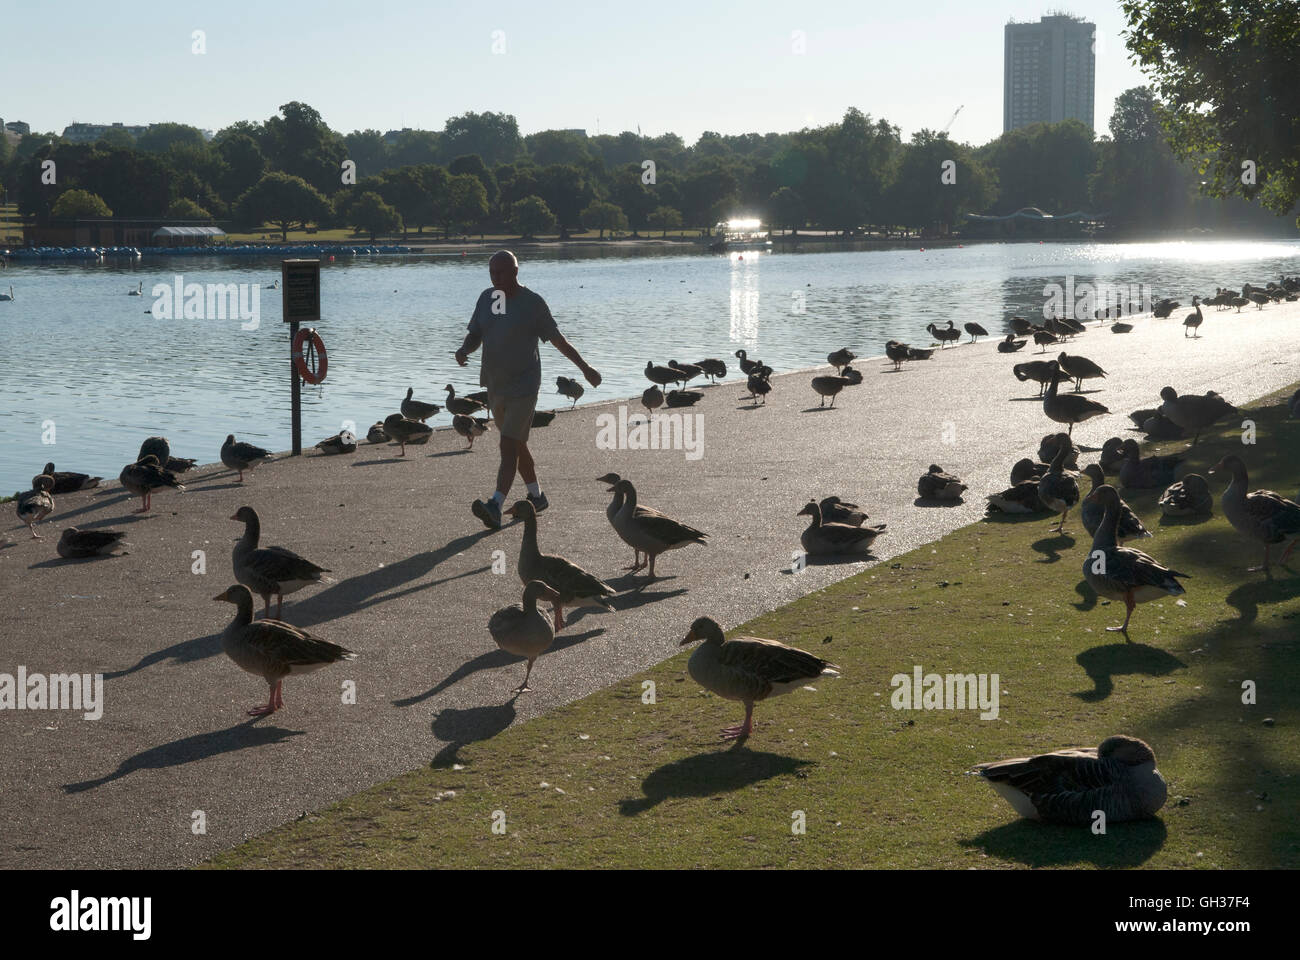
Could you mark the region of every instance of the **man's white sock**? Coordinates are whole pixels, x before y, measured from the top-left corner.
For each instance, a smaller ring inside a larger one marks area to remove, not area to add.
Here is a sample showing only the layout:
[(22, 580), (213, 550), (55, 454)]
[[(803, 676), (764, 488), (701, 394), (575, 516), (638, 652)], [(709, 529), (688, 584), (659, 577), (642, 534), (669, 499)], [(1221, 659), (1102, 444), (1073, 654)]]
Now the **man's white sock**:
[(495, 491), (489, 499), (494, 502), (499, 507), (503, 505), (505, 497), (505, 494), (500, 491)]
[(540, 496), (540, 486), (539, 482), (526, 483), (527, 492), (529, 496), (536, 497)]

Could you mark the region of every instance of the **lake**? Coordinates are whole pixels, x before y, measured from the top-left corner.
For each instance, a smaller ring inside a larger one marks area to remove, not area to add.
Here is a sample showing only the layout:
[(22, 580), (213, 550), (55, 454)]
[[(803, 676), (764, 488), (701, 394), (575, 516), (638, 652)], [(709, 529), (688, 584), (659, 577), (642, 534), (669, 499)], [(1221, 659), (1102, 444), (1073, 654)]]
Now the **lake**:
[[(735, 350), (742, 348), (780, 372), (824, 363), (828, 351), (847, 345), (861, 356), (879, 355), (891, 337), (928, 346), (927, 323), (977, 321), (997, 336), (1010, 316), (1042, 317), (1045, 284), (1150, 284), (1155, 297), (1175, 296), (1190, 308), (1191, 295), (1300, 273), (1300, 241), (1205, 241), (1140, 244), (1047, 243), (979, 244), (948, 248), (719, 254), (676, 250), (523, 252), (520, 281), (545, 296), (562, 331), (605, 379), (600, 389), (587, 388), (587, 402), (638, 395), (648, 384), (641, 372), (647, 362), (722, 357), (735, 377)], [(148, 435), (166, 435), (176, 456), (214, 462), (228, 432), (277, 451), (291, 447), (286, 327), (280, 321), (280, 292), (260, 288), (260, 321), (255, 330), (237, 319), (154, 319), (152, 290), (158, 284), (270, 284), (280, 276), (278, 259), (146, 257), (141, 261), (97, 264), (12, 264), (0, 273), (0, 292), (13, 286), (16, 300), (0, 304), (7, 347), (0, 359), (0, 492), (24, 491), (45, 462), (114, 479)], [(396, 411), (409, 385), (420, 399), (443, 403), (449, 381), (462, 393), (477, 390), (477, 357), (463, 370), (453, 360), (478, 294), (489, 285), (486, 256), (378, 256), (343, 259), (322, 265), (322, 322), (317, 326), (329, 353), (328, 378), (319, 386), (303, 386), (304, 449), (352, 421), (362, 439), (370, 424)], [(580, 376), (562, 356), (544, 344), (542, 410), (569, 405), (553, 392), (556, 375)], [(445, 411), (429, 422), (439, 427), (451, 423)], [(144, 297), (126, 295), (143, 282)]]

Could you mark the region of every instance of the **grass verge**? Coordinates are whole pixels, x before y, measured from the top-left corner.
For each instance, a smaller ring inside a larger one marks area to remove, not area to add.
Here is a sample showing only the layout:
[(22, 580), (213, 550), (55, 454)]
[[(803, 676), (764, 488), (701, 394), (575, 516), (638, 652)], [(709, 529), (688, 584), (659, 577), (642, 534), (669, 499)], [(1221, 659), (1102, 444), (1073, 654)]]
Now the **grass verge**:
[[(786, 640), (836, 662), (844, 676), (757, 706), (755, 735), (744, 745), (719, 744), (717, 729), (741, 720), (742, 708), (702, 691), (685, 673), (685, 653), (555, 712), (483, 740), (446, 747), (431, 763), (218, 855), (207, 866), (222, 868), (635, 867), (827, 868), (1110, 867), (1296, 868), (1300, 858), (1300, 738), (1293, 736), (1300, 671), (1300, 556), (1270, 578), (1244, 572), (1263, 552), (1231, 529), (1217, 504), (1227, 479), (1215, 474), (1216, 516), (1198, 523), (1160, 523), (1156, 491), (1121, 491), (1155, 534), (1141, 548), (1189, 576), (1185, 607), (1170, 598), (1138, 607), (1128, 643), (1103, 629), (1123, 621), (1122, 604), (1099, 602), (1080, 576), (1090, 542), (1073, 513), (1062, 536), (1050, 532), (1047, 518), (978, 523), (761, 617), (737, 631)], [(1169, 800), (1155, 821), (1111, 825), (1107, 835), (1022, 821), (987, 786), (963, 772), (979, 761), (1098, 742), (1112, 733), (1136, 734), (1152, 744), (1169, 787)], [(1291, 496), (1300, 482), (1300, 422), (1285, 418), (1290, 388), (1251, 407), (1259, 443), (1244, 447), (1238, 424), (1206, 437), (1190, 452), (1181, 442), (1161, 445), (1161, 452), (1187, 451), (1189, 471), (1203, 473), (1226, 452), (1244, 455), (1254, 488), (1269, 487)], [(979, 720), (978, 712), (893, 710), (891, 678), (917, 665), (927, 673), (998, 673), (1001, 693), (997, 720)], [(502, 705), (480, 708), (485, 728), (501, 729), (514, 714), (509, 692), (523, 668), (501, 670)], [(1243, 704), (1244, 682), (1256, 684), (1257, 704)], [(642, 702), (645, 681), (655, 683), (656, 703)], [(792, 830), (801, 811), (807, 832)], [(534, 682), (545, 683), (545, 657)]]

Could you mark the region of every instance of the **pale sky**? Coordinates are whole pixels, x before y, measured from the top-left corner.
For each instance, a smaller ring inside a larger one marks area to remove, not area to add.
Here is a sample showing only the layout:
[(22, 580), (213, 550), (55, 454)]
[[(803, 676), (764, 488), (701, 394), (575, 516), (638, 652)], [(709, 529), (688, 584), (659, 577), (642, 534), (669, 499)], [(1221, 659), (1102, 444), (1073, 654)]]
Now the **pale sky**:
[[(1009, 19), (1034, 20), (1057, 8), (1098, 24), (1095, 126), (1104, 133), (1116, 95), (1145, 81), (1122, 46), (1123, 17), (1117, 1), (1077, 0), (1073, 3), (971, 0), (820, 0), (816, 3), (663, 0), (659, 3), (372, 0), (224, 0), (218, 3), (171, 0), (7, 2), (0, 26), (7, 82), (0, 96), (0, 117), (59, 132), (72, 121), (139, 124), (172, 120), (214, 130), (240, 119), (265, 120), (291, 99), (308, 102), (336, 129), (442, 128), (447, 118), (470, 110), (512, 113), (524, 134), (548, 128), (585, 128), (590, 134), (640, 129), (648, 136), (675, 131), (690, 145), (704, 129), (727, 133), (786, 131), (836, 121), (850, 105), (901, 126), (905, 137), (921, 127), (942, 128), (959, 106), (964, 106), (949, 132), (954, 139), (980, 145), (1002, 133), (1003, 26)], [(206, 53), (192, 53), (195, 30), (205, 31)], [(796, 30), (802, 33), (805, 53), (794, 53)]]

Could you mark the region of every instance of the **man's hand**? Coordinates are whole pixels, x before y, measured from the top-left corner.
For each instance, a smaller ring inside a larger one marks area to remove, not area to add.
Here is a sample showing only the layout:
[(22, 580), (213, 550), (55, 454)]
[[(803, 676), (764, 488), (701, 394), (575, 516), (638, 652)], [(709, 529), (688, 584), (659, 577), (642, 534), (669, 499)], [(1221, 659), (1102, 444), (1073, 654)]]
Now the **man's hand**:
[(599, 372), (590, 366), (583, 367), (584, 376), (591, 386), (596, 387), (600, 385), (602, 378)]
[(455, 358), (459, 366), (466, 366), (467, 362), (467, 355), (462, 349), (455, 352)]

